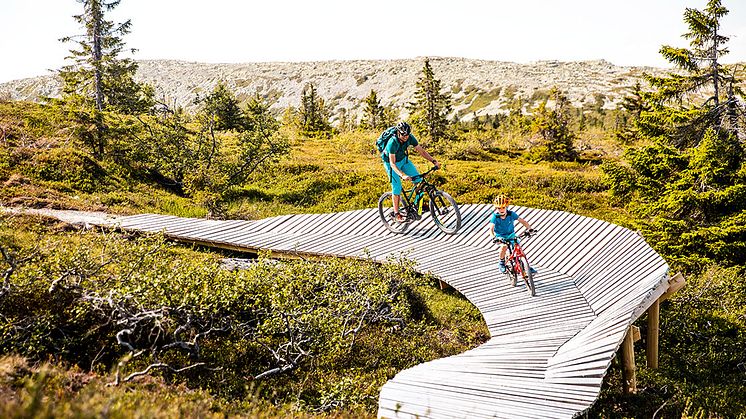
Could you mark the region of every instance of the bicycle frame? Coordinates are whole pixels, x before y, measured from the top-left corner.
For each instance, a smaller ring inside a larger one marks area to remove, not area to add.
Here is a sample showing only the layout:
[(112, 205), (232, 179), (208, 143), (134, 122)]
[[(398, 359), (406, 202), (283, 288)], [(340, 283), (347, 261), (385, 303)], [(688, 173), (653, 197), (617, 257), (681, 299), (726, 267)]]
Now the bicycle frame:
[(526, 257), (528, 259), (522, 249), (519, 238), (517, 237), (507, 241), (508, 250), (508, 254), (507, 258), (511, 259), (513, 267), (517, 275), (523, 275), (523, 269), (519, 260), (521, 256), (522, 257)]
[[(418, 176), (412, 176), (412, 180), (416, 182), (410, 189), (404, 189), (400, 194), (399, 208), (400, 214), (404, 216), (404, 220), (395, 218), (395, 213), (391, 207), (394, 196), (391, 191), (381, 195), (378, 202), (378, 212), (381, 220), (388, 230), (396, 234), (404, 233), (412, 222), (421, 220), (425, 210), (429, 212), (437, 228), (446, 234), (454, 234), (461, 226), (461, 215), (456, 201), (447, 193), (438, 189), (434, 184), (426, 180), (426, 176), (438, 168), (434, 167)], [(428, 199), (426, 207), (425, 195)]]
[(426, 180), (426, 175), (438, 169), (432, 168), (431, 169), (412, 178), (419, 178), (420, 182), (416, 183), (411, 189), (403, 189), (401, 196), (402, 198), (401, 206), (406, 209), (407, 218), (414, 221), (420, 220), (423, 212), (422, 207), (422, 196), (419, 202), (415, 202), (417, 194), (421, 192), (428, 195), (430, 199), (433, 199), (432, 194), (435, 190), (435, 186)]
[(535, 287), (533, 281), (532, 272), (525, 272), (521, 259), (525, 261), (528, 268), (530, 271), (530, 266), (528, 259), (521, 246), (521, 239), (526, 239), (532, 236), (527, 231), (519, 235), (506, 240), (501, 240), (495, 239), (495, 241), (506, 245), (507, 247), (506, 263), (508, 276), (511, 277), (514, 287), (515, 285), (515, 281), (518, 276), (522, 277), (531, 290), (532, 296), (535, 295), (534, 291)]

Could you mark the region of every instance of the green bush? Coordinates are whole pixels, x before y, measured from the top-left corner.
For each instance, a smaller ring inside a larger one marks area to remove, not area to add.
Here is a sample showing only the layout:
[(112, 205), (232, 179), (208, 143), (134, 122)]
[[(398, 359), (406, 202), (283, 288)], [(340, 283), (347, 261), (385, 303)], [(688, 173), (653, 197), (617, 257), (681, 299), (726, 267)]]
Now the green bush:
[[(415, 274), (409, 261), (396, 258), (385, 264), (340, 259), (276, 262), (263, 258), (246, 271), (222, 270), (215, 255), (187, 251), (156, 236), (134, 239), (112, 234), (61, 232), (51, 234), (43, 225), (29, 232), (19, 228), (25, 219), (3, 218), (0, 242), (11, 260), (21, 261), (11, 274), (9, 287), (0, 298), (0, 355), (20, 354), (38, 362), (50, 357), (100, 372), (116, 370), (115, 382), (155, 364), (169, 364), (148, 374), (161, 376), (168, 382), (184, 382), (191, 388), (202, 388), (227, 401), (257, 396), (281, 404), (293, 404), (304, 411), (358, 410), (369, 412), (375, 410), (378, 388), (397, 371), (429, 360), (461, 352), (486, 340), (487, 333), (480, 315), (463, 300), (453, 299), (431, 310), (421, 290), (432, 290), (433, 279)], [(447, 310), (457, 310), (464, 322), (447, 321)], [(450, 334), (441, 330), (450, 327), (461, 329)]]
[(13, 165), (11, 155), (8, 149), (2, 148), (0, 151), (0, 181), (4, 181), (8, 179), (12, 173), (12, 169)]
[(40, 180), (51, 182), (57, 182), (71, 189), (86, 192), (92, 192), (100, 188), (106, 176), (105, 172), (98, 163), (85, 153), (67, 148), (56, 148), (35, 154), (29, 170), (33, 176)]

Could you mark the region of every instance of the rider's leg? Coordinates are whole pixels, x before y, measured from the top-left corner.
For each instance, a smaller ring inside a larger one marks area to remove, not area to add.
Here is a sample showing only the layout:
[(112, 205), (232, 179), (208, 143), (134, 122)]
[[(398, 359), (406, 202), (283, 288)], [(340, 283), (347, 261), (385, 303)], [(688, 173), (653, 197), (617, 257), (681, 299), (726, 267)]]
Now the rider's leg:
[[(407, 158), (405, 160), (396, 163), (398, 168), (407, 175), (413, 178), (419, 175), (418, 171), (412, 162)], [(402, 191), (401, 178), (399, 178), (399, 194)], [(421, 179), (414, 179), (412, 180), (415, 184), (421, 182)], [(394, 199), (398, 199), (401, 197), (396, 194)], [(398, 208), (398, 204), (395, 204), (395, 207)]]
[(505, 258), (507, 250), (507, 245), (505, 244), (503, 244), (500, 249), (500, 260), (505, 260)]
[[(413, 163), (407, 158), (401, 162), (397, 162), (397, 167), (399, 167), (403, 172), (409, 176), (414, 178), (414, 177), (419, 175), (419, 172)], [(417, 183), (421, 182), (421, 179), (413, 179), (413, 183)]]
[(499, 264), (499, 268), (502, 273), (505, 273), (507, 270), (506, 261), (505, 263), (505, 258), (507, 247), (504, 243), (501, 247), (500, 251)]
[(400, 195), (402, 192), (402, 184), (401, 179), (392, 169), (389, 162), (383, 161), (384, 167), (389, 178), (392, 189), (392, 201), (394, 213), (397, 214), (399, 213), (400, 201)]

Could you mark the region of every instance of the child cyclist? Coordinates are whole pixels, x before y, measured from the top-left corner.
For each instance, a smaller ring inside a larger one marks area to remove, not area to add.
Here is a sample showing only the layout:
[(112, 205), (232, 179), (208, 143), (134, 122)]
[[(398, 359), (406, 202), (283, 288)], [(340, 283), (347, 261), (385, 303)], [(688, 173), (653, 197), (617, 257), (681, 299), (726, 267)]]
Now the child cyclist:
[[(511, 201), (506, 195), (500, 194), (495, 198), (493, 202), (495, 209), (491, 217), (489, 225), (490, 235), (502, 242), (500, 252), (500, 256), (499, 268), (502, 273), (506, 273), (506, 266), (505, 259), (507, 248), (506, 241), (515, 238), (514, 220), (520, 222), (526, 229), (529, 233), (533, 233), (537, 230), (532, 229), (530, 225), (514, 211), (506, 210)], [(532, 272), (536, 272), (531, 268)]]

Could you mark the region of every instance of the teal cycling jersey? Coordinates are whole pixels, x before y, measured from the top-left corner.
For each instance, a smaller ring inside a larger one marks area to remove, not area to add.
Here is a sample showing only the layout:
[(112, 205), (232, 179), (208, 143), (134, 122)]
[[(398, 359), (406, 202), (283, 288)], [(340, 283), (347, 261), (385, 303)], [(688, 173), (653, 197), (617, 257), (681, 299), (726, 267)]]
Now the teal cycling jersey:
[(395, 137), (388, 141), (388, 143), (382, 154), (382, 160), (388, 163), (390, 154), (394, 153), (396, 157), (396, 162), (402, 161), (407, 157), (406, 151), (409, 146), (415, 147), (419, 144), (416, 138), (413, 134), (410, 134), (408, 139), (403, 143), (399, 141), (397, 137)]

